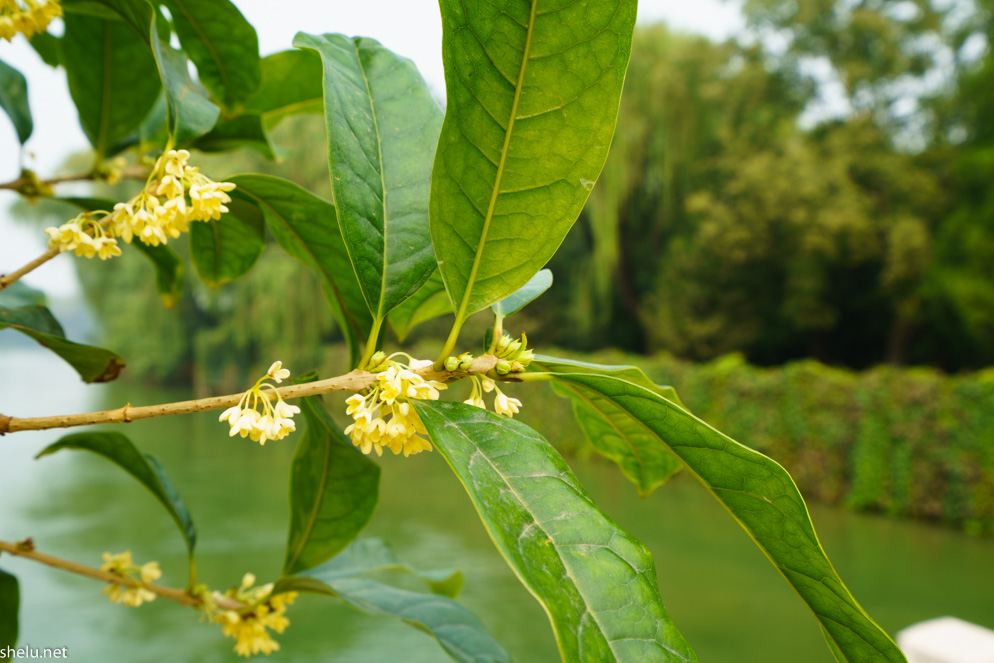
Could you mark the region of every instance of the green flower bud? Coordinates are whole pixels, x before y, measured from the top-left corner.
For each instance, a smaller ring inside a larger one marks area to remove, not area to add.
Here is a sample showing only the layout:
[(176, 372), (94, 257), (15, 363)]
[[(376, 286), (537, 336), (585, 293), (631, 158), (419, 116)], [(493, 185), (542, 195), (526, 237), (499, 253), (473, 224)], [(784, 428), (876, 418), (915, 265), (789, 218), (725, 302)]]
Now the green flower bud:
[(458, 367), (464, 370), (468, 370), (472, 364), (474, 360), (474, 356), (466, 351), (458, 356)]
[(504, 359), (500, 359), (495, 366), (495, 371), (500, 375), (506, 375), (512, 371), (512, 367), (510, 362)]
[(459, 358), (454, 356), (450, 356), (444, 360), (444, 366), (447, 371), (456, 371), (459, 367), (460, 362)]
[(387, 369), (387, 356), (385, 352), (381, 351), (378, 351), (372, 355), (367, 365), (367, 370), (371, 372), (378, 372)]

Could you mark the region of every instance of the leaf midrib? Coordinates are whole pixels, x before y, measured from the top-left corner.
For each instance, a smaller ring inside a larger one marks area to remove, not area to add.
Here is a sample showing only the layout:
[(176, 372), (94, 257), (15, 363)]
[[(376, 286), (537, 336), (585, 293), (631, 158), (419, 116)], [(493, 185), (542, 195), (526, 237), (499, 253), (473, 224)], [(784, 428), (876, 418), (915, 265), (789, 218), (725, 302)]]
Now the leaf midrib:
[(227, 73), (212, 43), (201, 29), (186, 7), (183, 0), (173, 0), (174, 4), (181, 10), (207, 50), (209, 54), (214, 61), (218, 72), (222, 79), (223, 85), (226, 93), (230, 95), (230, 82), (228, 78)]
[(530, 49), (535, 22), (538, 0), (532, 0), (525, 44), (522, 56), (522, 60), (504, 140), (491, 197), (485, 217), (482, 231), (461, 303), (456, 314), (456, 323), (457, 327), (466, 316), (476, 277), (486, 245), (489, 228), (500, 191), (500, 186), (512, 135), (525, 74), (529, 59)]

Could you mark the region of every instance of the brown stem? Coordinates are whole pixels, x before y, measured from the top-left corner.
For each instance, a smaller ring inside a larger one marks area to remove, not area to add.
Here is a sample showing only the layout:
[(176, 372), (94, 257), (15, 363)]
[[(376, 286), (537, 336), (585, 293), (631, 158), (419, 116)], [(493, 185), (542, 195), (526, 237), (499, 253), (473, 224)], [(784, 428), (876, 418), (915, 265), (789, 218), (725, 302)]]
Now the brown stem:
[[(23, 542), (15, 543), (0, 541), (0, 551), (84, 576), (111, 584), (116, 584), (134, 588), (143, 588), (157, 595), (187, 606), (200, 606), (202, 600), (180, 589), (151, 584), (142, 583), (134, 579), (122, 576), (36, 551), (32, 542), (28, 540)], [(216, 604), (224, 608), (235, 609), (245, 607), (241, 603), (226, 597), (215, 597)]]
[(0, 290), (4, 289), (22, 277), (60, 254), (59, 249), (50, 249), (45, 253), (33, 260), (14, 272), (7, 275), (0, 275)]
[[(89, 172), (89, 173), (59, 176), (43, 180), (36, 179), (28, 175), (23, 174), (16, 179), (5, 183), (0, 183), (0, 190), (20, 190), (26, 186), (39, 184), (44, 186), (76, 181), (85, 181), (97, 179), (97, 173)], [(147, 167), (138, 166), (128, 169), (122, 172), (122, 178), (131, 179), (145, 179), (148, 175), (149, 171)]]
[[(221, 409), (237, 405), (242, 397), (242, 393), (148, 406), (132, 407), (129, 403), (119, 409), (79, 414), (42, 417), (18, 418), (0, 415), (0, 435), (27, 430), (41, 430), (107, 423), (128, 423), (135, 420)], [(345, 375), (313, 382), (283, 387), (277, 390), (283, 399), (292, 399), (341, 391), (360, 391), (370, 386), (375, 378), (375, 374), (357, 369)], [(487, 373), (493, 369), (498, 359), (492, 355), (483, 355), (475, 359), (469, 370), (463, 372), (435, 371), (431, 365), (414, 371), (426, 379), (443, 382), (473, 374)], [(265, 395), (272, 400), (275, 394), (268, 390)]]

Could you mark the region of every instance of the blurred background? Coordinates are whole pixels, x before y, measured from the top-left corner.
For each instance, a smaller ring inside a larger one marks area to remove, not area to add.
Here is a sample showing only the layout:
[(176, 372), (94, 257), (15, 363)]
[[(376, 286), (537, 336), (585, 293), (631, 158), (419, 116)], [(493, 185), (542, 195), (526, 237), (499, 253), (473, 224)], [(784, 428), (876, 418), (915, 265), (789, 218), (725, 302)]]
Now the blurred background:
[[(608, 363), (638, 363), (659, 383), (673, 384), (691, 410), (731, 436), (773, 457), (791, 472), (811, 506), (826, 549), (857, 598), (890, 633), (921, 619), (950, 614), (994, 628), (994, 351), (994, 4), (991, 0), (760, 0), (684, 3), (643, 0), (618, 125), (607, 165), (576, 225), (549, 266), (556, 277), (551, 290), (506, 325), (543, 351)], [(171, 311), (160, 305), (150, 264), (132, 251), (108, 263), (60, 257), (25, 280), (46, 291), (70, 338), (99, 342), (129, 360), (123, 382), (87, 388), (11, 331), (0, 336), (0, 412), (50, 414), (238, 391), (276, 357), (298, 373), (317, 367), (325, 376), (347, 371), (345, 352), (316, 277), (272, 244), (246, 277), (212, 291), (188, 262), (183, 297)], [(526, 393), (522, 419), (550, 433), (608, 513), (648, 543), (656, 558), (664, 601), (704, 661), (831, 661), (814, 623), (743, 533), (687, 478), (679, 476), (646, 501), (593, 457), (566, 404), (549, 392)], [(285, 525), (288, 445), (253, 449), (227, 439), (208, 416), (130, 428), (136, 442), (162, 458), (204, 529), (204, 572), (231, 584), (230, 569), (277, 572)], [(521, 661), (552, 660), (555, 647), (538, 607), (513, 582), (440, 458), (385, 461), (382, 504), (373, 524), (410, 562), (467, 569), (466, 600)], [(48, 534), (51, 552), (98, 557), (110, 536), (182, 573), (182, 549), (152, 502), (112, 502), (140, 490), (92, 458), (53, 458), (35, 466), (30, 454), (59, 435), (18, 434), (19, 452), (0, 462), (3, 538)], [(104, 604), (89, 582), (24, 567), (17, 569), (41, 589), (27, 599), (31, 645), (54, 646), (76, 637), (79, 660), (158, 660), (147, 642), (190, 648), (186, 660), (228, 660), (230, 650), (215, 632), (176, 645), (173, 634), (195, 628), (163, 606), (128, 612)], [(414, 60), (443, 104), (438, 8), (431, 2), (280, 2), (234, 0), (259, 32), (263, 55), (287, 49), (296, 29), (369, 35)], [(45, 176), (86, 171), (90, 163), (61, 70), (47, 68), (24, 40), (0, 45), (0, 57), (27, 75), (36, 125), (25, 162)], [(275, 164), (250, 150), (194, 158), (215, 179), (246, 171), (280, 174), (330, 199), (322, 117), (290, 117), (272, 135), (282, 158)], [(445, 660), (427, 637), (341, 610), (334, 660)], [(9, 194), (0, 199), (0, 270), (9, 271), (45, 249), (41, 229), (77, 213), (52, 203), (29, 204)], [(327, 616), (288, 630), (283, 660), (326, 660)], [(432, 358), (452, 316), (422, 324), (404, 341)], [(14, 129), (0, 120), (0, 181), (15, 179), (20, 168)], [(462, 345), (474, 351), (489, 321), (482, 317), (463, 332)], [(41, 618), (54, 604), (74, 606), (58, 628)], [(87, 626), (111, 620), (124, 625), (97, 639)], [(407, 496), (428, 482), (432, 492), (412, 506)], [(118, 200), (130, 194), (126, 185), (96, 192)], [(79, 543), (87, 514), (98, 531)], [(70, 382), (62, 391), (42, 380), (53, 375)], [(90, 193), (85, 185), (71, 184), (66, 193)]]

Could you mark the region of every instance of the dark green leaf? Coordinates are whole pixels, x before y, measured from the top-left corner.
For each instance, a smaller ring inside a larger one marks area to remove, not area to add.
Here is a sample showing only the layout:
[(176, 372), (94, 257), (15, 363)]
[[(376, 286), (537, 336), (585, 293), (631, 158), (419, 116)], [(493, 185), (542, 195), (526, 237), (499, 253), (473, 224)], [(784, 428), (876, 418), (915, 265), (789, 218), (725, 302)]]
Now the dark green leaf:
[(0, 105), (10, 118), (14, 126), (21, 144), (25, 142), (31, 134), (33, 129), (33, 124), (28, 101), (27, 86), (26, 80), (20, 72), (0, 60)]
[(68, 13), (65, 17), (65, 35), (60, 41), (62, 52), (60, 58), (66, 70), (71, 95), (79, 113), (80, 122), (91, 144), (99, 154), (104, 155), (108, 149), (136, 130), (151, 108), (161, 87), (154, 60), (145, 42), (129, 25), (119, 20), (107, 20)]
[(553, 276), (550, 269), (543, 269), (538, 272), (523, 286), (515, 293), (490, 307), (497, 315), (506, 317), (515, 313), (534, 300), (550, 288), (553, 282)]
[(430, 217), (435, 252), (459, 323), (470, 314), (498, 302), (524, 286), (555, 252), (577, 217), (604, 164), (614, 129), (630, 51), (637, 0), (551, 1), (467, 4), (457, 0), (441, 0), (447, 108), (432, 175)]
[(301, 437), (292, 463), (290, 489), (290, 525), (283, 574), (294, 574), (320, 565), (337, 554), (352, 542), (369, 521), (377, 503), (380, 467), (357, 450), (332, 421), (316, 396), (298, 401), (307, 420), (307, 429)]
[(659, 597), (653, 560), (642, 544), (599, 511), (558, 453), (541, 436), (523, 424), (465, 404), (436, 401), (416, 401), (414, 405), (433, 442), (463, 484), (496, 546), (523, 583), (549, 614), (563, 661), (697, 661), (696, 655), (672, 623)]
[(335, 597), (356, 609), (375, 616), (398, 618), (434, 637), (452, 659), (466, 663), (495, 663), (510, 661), (508, 654), (493, 638), (474, 615), (462, 605), (446, 596), (400, 589), (389, 584), (384, 580), (385, 572), (410, 574), (409, 569), (399, 564), (392, 552), (379, 540), (361, 540), (355, 542), (329, 562), (298, 576), (282, 578), (277, 583), (273, 591), (277, 593), (292, 591), (315, 593)]
[(391, 311), (388, 317), (389, 322), (397, 337), (399, 342), (403, 342), (412, 328), (422, 322), (435, 317), (452, 313), (452, 306), (445, 289), (440, 273), (436, 270), (420, 289), (413, 295)]
[[(218, 107), (210, 101), (200, 85), (191, 78), (187, 58), (183, 53), (172, 48), (160, 38), (156, 37), (152, 39), (152, 49), (165, 93), (169, 134), (181, 145), (210, 131), (215, 124), (220, 112)], [(151, 34), (156, 36), (158, 17), (153, 16)], [(149, 100), (149, 105), (155, 101), (154, 95)]]
[[(7, 287), (0, 291), (0, 308), (13, 309), (25, 307), (42, 306), (46, 305), (46, 298), (43, 292), (26, 285), (23, 281), (15, 281)], [(61, 327), (59, 329), (61, 333)]]
[(819, 542), (804, 502), (789, 474), (773, 460), (725, 436), (651, 388), (626, 379), (616, 367), (607, 367), (542, 357), (536, 360), (559, 381), (606, 399), (638, 421), (664, 446), (677, 455), (694, 475), (732, 514), (812, 610), (837, 649), (852, 663), (868, 661), (906, 661), (900, 651), (889, 637), (867, 614), (850, 594), (833, 568)]
[(34, 35), (30, 38), (29, 42), (44, 63), (52, 67), (58, 67), (60, 64), (59, 54), (61, 46), (59, 45), (60, 39), (47, 32), (42, 32)]
[(19, 611), (20, 595), (18, 581), (16, 577), (0, 569), (0, 649), (6, 650), (7, 647), (14, 647), (17, 641), (19, 628)]
[(236, 114), (260, 85), (259, 47), (256, 31), (229, 0), (164, 0), (173, 20), (173, 26), (183, 49), (196, 66), (200, 79), (227, 114)]
[(97, 454), (118, 465), (151, 491), (171, 516), (181, 531), (190, 557), (192, 557), (196, 541), (196, 530), (188, 510), (176, 491), (158, 460), (153, 456), (140, 452), (126, 436), (112, 432), (93, 432), (68, 435), (48, 446), (38, 454), (37, 459), (64, 449), (86, 450)]
[(263, 123), (263, 118), (257, 113), (244, 113), (230, 120), (220, 119), (212, 130), (195, 141), (192, 146), (199, 150), (206, 152), (219, 152), (228, 151), (243, 147), (247, 147), (255, 150), (265, 158), (269, 160), (275, 160), (276, 156)]
[(48, 309), (41, 305), (17, 306), (8, 307), (7, 303), (18, 304), (17, 300), (8, 298), (14, 296), (19, 298), (25, 295), (17, 295), (25, 289), (20, 289), (0, 300), (0, 317), (0, 330), (8, 328), (16, 330), (28, 336), (58, 355), (73, 367), (85, 382), (105, 382), (115, 379), (125, 365), (124, 360), (115, 353), (105, 349), (76, 343), (66, 340), (62, 328)]
[(323, 70), (320, 58), (309, 52), (293, 50), (273, 54), (261, 60), (261, 72), (262, 82), (256, 93), (246, 106), (246, 112), (255, 112), (261, 114), (267, 128), (272, 128), (288, 115), (303, 112), (322, 113), (324, 108), (323, 87)]
[(260, 257), (265, 247), (261, 214), (254, 205), (239, 199), (229, 204), (230, 212), (221, 215), (220, 219), (194, 222), (189, 227), (191, 259), (201, 279), (210, 287), (215, 289), (246, 274)]
[(147, 45), (149, 42), (149, 26), (151, 22), (153, 12), (151, 4), (145, 0), (63, 0), (63, 6), (66, 12), (110, 20), (122, 20), (130, 26), (143, 40)]
[(250, 174), (231, 177), (226, 180), (235, 183), (237, 187), (231, 195), (244, 197), (258, 205), (274, 238), (288, 253), (318, 272), (340, 306), (338, 322), (344, 328), (351, 326), (357, 336), (363, 337), (369, 329), (372, 320), (353, 271), (338, 227), (334, 205), (289, 181), (270, 176)]
[(442, 112), (413, 63), (390, 52), (374, 40), (333, 35), (314, 36), (298, 33), (293, 45), (320, 53), (324, 66), (324, 99), (332, 186), (341, 232), (373, 318), (382, 321), (388, 312), (416, 292), (430, 276), (436, 265), (428, 229), (428, 200), (432, 161), (442, 121)]

